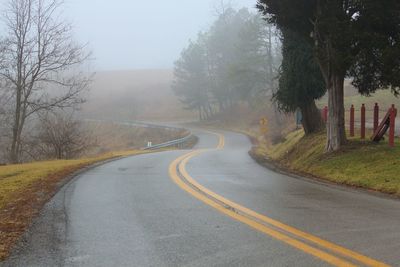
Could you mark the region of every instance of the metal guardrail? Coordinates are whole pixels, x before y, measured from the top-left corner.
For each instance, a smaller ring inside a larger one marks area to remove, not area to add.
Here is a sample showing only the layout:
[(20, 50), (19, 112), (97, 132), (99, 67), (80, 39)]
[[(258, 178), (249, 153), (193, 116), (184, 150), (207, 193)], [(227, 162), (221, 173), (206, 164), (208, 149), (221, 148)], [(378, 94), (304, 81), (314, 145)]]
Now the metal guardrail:
[(109, 120), (89, 119), (85, 119), (82, 121), (97, 122), (105, 122), (116, 123), (121, 125), (132, 126), (150, 128), (157, 128), (173, 130), (186, 130), (183, 128), (175, 127), (162, 125), (153, 123), (149, 123), (140, 121), (123, 121)]
[[(110, 120), (109, 122), (117, 123), (123, 125), (141, 127), (158, 129), (175, 130), (187, 130), (183, 128), (181, 128), (168, 126), (138, 121), (112, 121)], [(180, 145), (181, 145), (188, 141), (192, 136), (193, 138), (193, 134), (189, 132), (187, 136), (184, 137), (179, 139), (173, 140), (163, 143), (154, 145), (147, 147), (142, 148), (142, 150), (150, 150), (164, 148)], [(102, 122), (107, 121), (109, 120), (104, 120), (84, 119), (87, 121)]]
[(159, 144), (150, 146), (148, 147), (143, 148), (143, 150), (152, 150), (157, 149), (170, 147), (180, 145), (182, 145), (190, 139), (193, 136), (190, 132), (187, 136), (179, 139), (174, 140)]

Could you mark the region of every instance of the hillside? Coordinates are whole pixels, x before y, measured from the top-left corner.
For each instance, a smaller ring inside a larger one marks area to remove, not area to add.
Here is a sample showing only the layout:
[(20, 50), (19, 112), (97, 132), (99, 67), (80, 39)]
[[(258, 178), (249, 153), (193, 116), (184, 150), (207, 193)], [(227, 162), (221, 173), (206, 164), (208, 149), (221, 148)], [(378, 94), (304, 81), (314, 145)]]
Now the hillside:
[(132, 120), (159, 121), (173, 121), (190, 120), (196, 117), (194, 114), (184, 109), (172, 92), (171, 85), (173, 74), (171, 70), (133, 70), (129, 71), (113, 71), (99, 72), (94, 76), (94, 80), (87, 95), (87, 102), (83, 106), (81, 113), (84, 118), (97, 119)]
[[(351, 85), (349, 81), (345, 82), (344, 92), (345, 96), (344, 103), (346, 111), (348, 111), (351, 105), (354, 105), (356, 109), (360, 109), (361, 105), (365, 103), (367, 110), (373, 110), (374, 104), (377, 103), (380, 105), (380, 110), (387, 110), (393, 103), (400, 108), (400, 99), (392, 94), (390, 90), (379, 90), (370, 96), (363, 96), (359, 94), (355, 88)], [(318, 106), (321, 107), (327, 105), (328, 99), (327, 95), (317, 102)]]

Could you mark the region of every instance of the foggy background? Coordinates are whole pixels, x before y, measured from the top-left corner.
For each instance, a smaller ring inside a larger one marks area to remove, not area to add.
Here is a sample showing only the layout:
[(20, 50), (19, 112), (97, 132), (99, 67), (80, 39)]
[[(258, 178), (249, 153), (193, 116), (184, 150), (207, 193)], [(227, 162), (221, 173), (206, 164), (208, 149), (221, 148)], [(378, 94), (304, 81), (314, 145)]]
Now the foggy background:
[[(132, 139), (131, 133), (115, 126), (120, 122), (129, 121), (164, 122), (183, 122), (199, 120), (196, 112), (182, 104), (182, 96), (175, 93), (172, 88), (174, 77), (174, 64), (181, 56), (182, 51), (193, 41), (197, 40), (200, 31), (207, 32), (228, 8), (236, 10), (247, 8), (256, 14), (255, 0), (159, 0), (155, 1), (101, 0), (59, 0), (63, 2), (52, 18), (72, 26), (72, 40), (78, 44), (86, 44), (83, 53), (91, 52), (90, 60), (74, 69), (68, 69), (58, 77), (63, 78), (75, 72), (89, 77), (93, 72), (92, 81), (78, 96), (85, 100), (75, 105), (67, 105), (57, 110), (48, 109), (31, 117), (26, 123), (20, 126), (24, 151), (35, 151), (27, 153), (15, 152), (15, 156), (21, 154), (20, 160), (10, 157), (10, 139), (17, 140), (12, 136), (14, 107), (21, 104), (4, 97), (0, 100), (7, 102), (1, 122), (0, 135), (0, 151), (4, 151), (0, 158), (0, 163), (36, 160), (50, 157), (36, 152), (42, 149), (32, 144), (45, 144), (37, 141), (41, 134), (40, 130), (46, 128), (39, 122), (44, 121), (57, 129), (68, 129), (72, 127), (62, 127), (57, 124), (83, 122), (75, 128), (83, 133), (82, 140), (100, 140), (96, 147), (96, 151), (111, 150), (126, 146), (126, 142), (122, 141)], [(0, 33), (2, 39), (13, 37), (15, 32), (10, 26), (6, 27), (6, 13), (15, 10), (7, 4), (16, 3), (11, 0), (0, 0)], [(39, 104), (50, 101), (52, 97), (61, 96), (63, 92), (55, 93), (57, 85), (52, 82), (34, 89), (44, 91), (32, 95)], [(37, 39), (33, 27), (28, 27), (34, 44)], [(106, 125), (88, 125), (88, 120)], [(225, 40), (221, 41), (220, 46), (225, 50)], [(49, 99), (44, 100), (45, 92)], [(45, 0), (45, 5), (52, 2)], [(109, 142), (118, 140), (117, 144)], [(34, 1), (33, 6), (39, 3)]]
[[(94, 67), (96, 71), (113, 70), (146, 69), (169, 69), (173, 67), (173, 62), (178, 58), (181, 51), (187, 44), (188, 40), (196, 37), (198, 32), (209, 27), (212, 22), (217, 17), (216, 10), (222, 6), (222, 0), (158, 0), (154, 1), (124, 0), (65, 0), (65, 16), (72, 21), (78, 41), (88, 43), (95, 56)], [(235, 8), (246, 7), (254, 9), (256, 0), (235, 0), (231, 1), (225, 0), (224, 4), (229, 4)]]
[(94, 60), (90, 64), (92, 69), (96, 74), (87, 96), (87, 102), (78, 113), (85, 118), (116, 120), (181, 121), (191, 120), (198, 117), (191, 111), (185, 110), (171, 89), (173, 63), (178, 59), (183, 48), (188, 45), (189, 40), (196, 38), (199, 31), (206, 31), (218, 17), (218, 12), (228, 5), (238, 9), (245, 6), (255, 12), (255, 0), (204, 0), (138, 1), (118, 0), (114, 1), (102, 0), (65, 0), (65, 17), (72, 22), (77, 41), (88, 44), (88, 48), (92, 51)]

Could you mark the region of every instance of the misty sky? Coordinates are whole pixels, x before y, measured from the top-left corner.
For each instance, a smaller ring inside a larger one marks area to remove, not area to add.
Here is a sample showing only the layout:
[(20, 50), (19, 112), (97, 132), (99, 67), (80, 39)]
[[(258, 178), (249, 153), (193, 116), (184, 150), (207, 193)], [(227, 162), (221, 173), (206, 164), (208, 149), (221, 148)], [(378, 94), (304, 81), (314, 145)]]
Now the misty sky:
[[(182, 49), (190, 38), (195, 38), (199, 30), (205, 30), (217, 16), (214, 8), (218, 6), (219, 0), (134, 0), (65, 0), (66, 8), (66, 17), (74, 24), (77, 39), (81, 42), (88, 42), (96, 59), (93, 66), (96, 70), (111, 70), (153, 68), (171, 68), (179, 55)], [(244, 7), (254, 8), (256, 0), (235, 0), (231, 2), (235, 8)]]

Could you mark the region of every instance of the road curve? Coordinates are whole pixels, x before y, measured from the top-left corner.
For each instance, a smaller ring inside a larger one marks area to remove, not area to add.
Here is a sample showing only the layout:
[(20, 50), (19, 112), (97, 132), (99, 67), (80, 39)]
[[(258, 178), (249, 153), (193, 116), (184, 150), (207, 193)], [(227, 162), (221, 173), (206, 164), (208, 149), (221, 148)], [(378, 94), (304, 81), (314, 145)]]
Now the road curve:
[(332, 266), (371, 266), (400, 265), (400, 202), (334, 186), (320, 184), (275, 173), (256, 164), (247, 154), (251, 145), (247, 137), (237, 133), (221, 132), (223, 136), (203, 131), (196, 131), (200, 141), (194, 151), (173, 151), (135, 156), (112, 162), (91, 170), (77, 177), (61, 190), (46, 206), (8, 261), (3, 262), (0, 266)]

